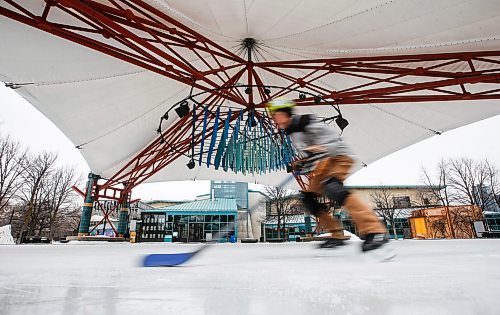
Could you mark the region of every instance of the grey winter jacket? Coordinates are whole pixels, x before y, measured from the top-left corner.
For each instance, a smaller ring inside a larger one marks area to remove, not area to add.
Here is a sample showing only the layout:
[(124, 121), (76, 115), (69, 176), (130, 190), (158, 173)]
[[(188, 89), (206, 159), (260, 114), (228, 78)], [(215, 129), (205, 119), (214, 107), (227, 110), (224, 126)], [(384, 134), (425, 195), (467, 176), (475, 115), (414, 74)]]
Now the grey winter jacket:
[(346, 143), (341, 140), (339, 134), (336, 129), (320, 121), (313, 115), (296, 115), (292, 117), (292, 122), (289, 127), (285, 130), (287, 134), (289, 134), (293, 143), (302, 154), (305, 154), (304, 149), (310, 146), (317, 145), (323, 146), (328, 152), (329, 156), (338, 156), (340, 155), (353, 156), (352, 152), (349, 148)]

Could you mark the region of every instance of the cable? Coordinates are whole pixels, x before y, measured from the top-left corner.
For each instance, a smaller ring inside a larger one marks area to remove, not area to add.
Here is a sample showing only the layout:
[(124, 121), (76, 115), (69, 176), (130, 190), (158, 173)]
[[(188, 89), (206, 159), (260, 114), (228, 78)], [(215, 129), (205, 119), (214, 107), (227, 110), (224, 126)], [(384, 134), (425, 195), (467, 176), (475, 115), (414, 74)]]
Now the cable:
[(360, 15), (367, 13), (371, 11), (379, 9), (390, 4), (394, 2), (394, 0), (391, 0), (375, 6), (355, 13), (347, 16), (340, 19), (334, 20), (330, 22), (312, 27), (298, 32), (292, 33), (287, 35), (274, 38), (270, 38), (263, 40), (266, 41), (272, 41), (285, 38), (296, 36), (315, 30), (326, 27), (327, 26), (345, 21), (354, 17)]
[(419, 124), (415, 122), (409, 120), (405, 118), (393, 113), (378, 107), (378, 106), (371, 104), (369, 104), (369, 106), (385, 113), (396, 118), (401, 120), (418, 127), (432, 132), (437, 135), (441, 135), (442, 133), (442, 131), (437, 131)]

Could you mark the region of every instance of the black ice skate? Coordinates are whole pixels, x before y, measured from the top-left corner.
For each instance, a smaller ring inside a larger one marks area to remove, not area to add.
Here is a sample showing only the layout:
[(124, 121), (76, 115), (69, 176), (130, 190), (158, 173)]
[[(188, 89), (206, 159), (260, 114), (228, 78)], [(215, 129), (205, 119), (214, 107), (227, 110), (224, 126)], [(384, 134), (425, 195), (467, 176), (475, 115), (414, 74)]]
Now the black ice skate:
[(367, 234), (364, 242), (362, 245), (362, 251), (365, 252), (377, 249), (384, 245), (388, 243), (388, 236), (387, 234), (377, 233), (369, 233), (371, 234)]
[(332, 249), (341, 246), (345, 245), (344, 239), (332, 238), (328, 238), (328, 239), (320, 244), (319, 243), (319, 248), (324, 249)]

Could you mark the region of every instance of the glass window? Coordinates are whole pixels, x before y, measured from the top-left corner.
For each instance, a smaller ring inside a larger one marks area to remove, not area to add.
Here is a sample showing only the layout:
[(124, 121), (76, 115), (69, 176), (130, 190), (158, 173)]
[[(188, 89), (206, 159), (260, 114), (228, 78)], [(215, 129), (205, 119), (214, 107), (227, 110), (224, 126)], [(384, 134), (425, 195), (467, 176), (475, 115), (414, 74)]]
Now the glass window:
[(228, 222), (234, 222), (235, 220), (235, 216), (233, 215), (228, 215)]
[(220, 222), (224, 223), (227, 222), (227, 215), (220, 215)]
[(180, 221), (181, 216), (179, 215), (174, 215), (173, 222), (177, 223), (178, 222)]
[(219, 223), (213, 223), (212, 222), (211, 227), (213, 231), (218, 231), (220, 227)]
[(205, 222), (212, 222), (213, 216), (211, 215), (206, 215), (205, 218)]
[(189, 219), (189, 216), (187, 215), (182, 215), (180, 219), (180, 222), (184, 222), (187, 223)]
[(399, 208), (407, 208), (411, 206), (410, 197), (408, 196), (396, 196), (398, 197), (393, 197), (393, 199), (394, 207)]
[(196, 222), (204, 222), (204, 215), (197, 215), (196, 218)]
[(220, 222), (220, 220), (219, 215), (212, 215), (212, 222), (216, 222), (216, 223)]

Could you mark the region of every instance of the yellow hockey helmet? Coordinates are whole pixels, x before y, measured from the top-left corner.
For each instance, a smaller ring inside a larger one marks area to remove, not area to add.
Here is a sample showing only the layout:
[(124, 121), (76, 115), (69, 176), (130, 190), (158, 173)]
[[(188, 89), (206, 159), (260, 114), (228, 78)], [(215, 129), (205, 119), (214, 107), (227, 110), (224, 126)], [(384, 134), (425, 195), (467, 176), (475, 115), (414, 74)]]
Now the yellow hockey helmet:
[(267, 107), (271, 115), (278, 111), (285, 111), (291, 113), (292, 109), (296, 104), (294, 101), (281, 97), (279, 97), (272, 100), (271, 100), (267, 103)]

